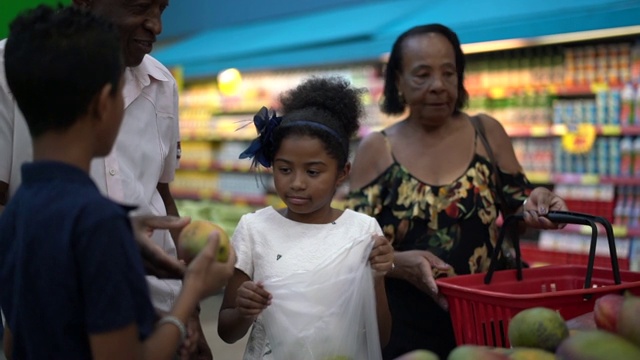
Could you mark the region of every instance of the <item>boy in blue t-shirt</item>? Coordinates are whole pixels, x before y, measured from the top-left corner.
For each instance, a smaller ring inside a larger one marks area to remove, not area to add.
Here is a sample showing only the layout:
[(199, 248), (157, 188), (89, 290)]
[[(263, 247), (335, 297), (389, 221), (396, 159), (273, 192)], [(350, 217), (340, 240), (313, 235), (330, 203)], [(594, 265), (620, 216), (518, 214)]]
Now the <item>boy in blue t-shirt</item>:
[(149, 297), (142, 260), (132, 232), (127, 209), (102, 196), (88, 175), (91, 159), (109, 154), (118, 133), (124, 110), (122, 92), (124, 67), (118, 34), (113, 25), (79, 8), (71, 7), (57, 9), (41, 6), (23, 14), (11, 24), (5, 52), (5, 63), (8, 85), (24, 115), (33, 140), (34, 161), (22, 166), (23, 183), (0, 217), (0, 305), (6, 317), (4, 348), (9, 359), (172, 359), (186, 334), (185, 323), (201, 299), (219, 290), (233, 272), (234, 254), (226, 264), (215, 263), (217, 242), (214, 238), (186, 270), (182, 290), (171, 312), (155, 324), (155, 313)]

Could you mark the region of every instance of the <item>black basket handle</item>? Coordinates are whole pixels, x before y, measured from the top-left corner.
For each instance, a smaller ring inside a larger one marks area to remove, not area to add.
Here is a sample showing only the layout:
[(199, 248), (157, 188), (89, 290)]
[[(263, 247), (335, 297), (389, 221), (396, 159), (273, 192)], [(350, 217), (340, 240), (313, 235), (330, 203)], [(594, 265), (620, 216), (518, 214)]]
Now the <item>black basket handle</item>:
[[(600, 223), (605, 229), (608, 242), (614, 280), (615, 284), (620, 284), (621, 281), (612, 226), (608, 220), (602, 217), (582, 213), (563, 211), (551, 211), (545, 216), (554, 223), (572, 224), (589, 225), (592, 229), (591, 239), (587, 271), (584, 288), (590, 288), (594, 265), (598, 231), (596, 223)], [(493, 252), (489, 269), (485, 276), (484, 283), (487, 284), (491, 282), (498, 256), (502, 251), (502, 246), (507, 230), (516, 230), (516, 223), (524, 220), (523, 213), (506, 216)], [(517, 269), (516, 276), (518, 280), (522, 280), (522, 269), (521, 254), (518, 231), (511, 231), (511, 236), (516, 254), (516, 265)]]

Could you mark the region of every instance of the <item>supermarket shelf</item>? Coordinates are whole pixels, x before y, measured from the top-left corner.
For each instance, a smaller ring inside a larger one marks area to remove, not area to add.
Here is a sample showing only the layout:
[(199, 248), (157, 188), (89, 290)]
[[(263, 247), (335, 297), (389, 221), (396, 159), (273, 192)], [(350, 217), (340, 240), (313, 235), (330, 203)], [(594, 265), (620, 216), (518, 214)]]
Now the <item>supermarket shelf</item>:
[[(629, 227), (621, 225), (611, 225), (614, 233), (614, 237), (619, 238), (625, 238), (640, 237), (640, 227)], [(572, 224), (568, 224), (562, 229), (556, 230), (558, 231), (576, 233), (587, 235), (591, 235), (591, 228), (587, 226), (584, 226)], [(604, 235), (605, 233), (604, 228), (598, 224), (598, 235)]]
[(593, 174), (561, 173), (556, 173), (534, 172), (525, 172), (530, 182), (537, 184), (561, 184), (584, 185), (599, 185), (604, 184), (640, 186), (640, 177), (622, 176), (608, 176)]
[[(203, 200), (207, 200), (226, 204), (239, 205), (246, 205), (260, 207), (270, 206), (279, 207), (283, 207), (284, 204), (280, 198), (275, 194), (257, 195), (239, 195), (226, 192), (217, 192), (204, 190), (200, 191), (192, 191), (176, 189), (171, 191), (176, 200), (194, 200), (198, 201)], [(334, 199), (332, 202), (332, 206), (339, 209), (345, 209), (346, 205), (346, 201), (343, 199)]]
[(591, 84), (570, 85), (558, 84), (540, 85), (518, 86), (494, 86), (487, 88), (472, 88), (468, 89), (471, 96), (486, 96), (492, 99), (503, 99), (514, 94), (523, 93), (535, 94), (546, 93), (552, 95), (563, 97), (579, 97), (595, 95), (598, 92), (613, 89), (618, 89), (622, 87), (622, 84), (590, 83)]
[[(510, 137), (542, 137), (561, 136), (567, 134), (569, 131), (569, 126), (562, 124), (557, 124), (553, 125), (505, 125), (505, 130)], [(632, 126), (608, 125), (596, 125), (596, 134), (600, 136), (631, 136), (640, 135), (640, 126), (636, 125)]]
[(542, 172), (528, 171), (527, 170), (526, 175), (529, 181), (534, 184), (547, 184), (551, 183), (552, 176), (551, 174), (547, 172)]
[[(180, 161), (180, 170), (210, 171), (234, 172), (245, 173), (252, 173), (257, 172), (255, 168), (252, 167), (250, 161), (239, 162), (235, 161)], [(270, 173), (271, 169), (260, 168), (259, 173), (265, 172)]]
[(260, 206), (273, 205), (273, 199), (267, 195), (241, 195), (225, 192), (219, 192), (203, 190), (199, 191), (192, 191), (176, 189), (172, 191), (174, 198), (185, 200), (208, 200), (230, 204)]
[[(564, 265), (568, 264), (583, 265), (587, 266), (589, 255), (582, 253), (574, 253), (541, 249), (538, 248), (537, 244), (533, 243), (522, 242), (520, 245), (521, 249), (522, 259), (533, 266), (542, 265)], [(602, 256), (596, 255), (595, 259), (594, 266), (611, 268), (611, 260), (609, 256)], [(630, 270), (630, 262), (628, 258), (622, 258), (618, 257), (618, 263), (620, 270)]]
[(603, 176), (595, 174), (584, 174), (566, 173), (560, 174), (556, 173), (550, 175), (551, 182), (556, 183), (568, 184), (585, 185), (611, 184), (616, 185), (640, 185), (640, 177), (622, 176)]
[(557, 136), (553, 132), (553, 128), (548, 125), (505, 125), (505, 130), (510, 137), (544, 137)]
[(184, 141), (250, 141), (256, 138), (255, 133), (249, 135), (244, 133), (224, 132), (216, 133), (212, 131), (192, 133), (182, 130), (181, 131), (181, 140)]

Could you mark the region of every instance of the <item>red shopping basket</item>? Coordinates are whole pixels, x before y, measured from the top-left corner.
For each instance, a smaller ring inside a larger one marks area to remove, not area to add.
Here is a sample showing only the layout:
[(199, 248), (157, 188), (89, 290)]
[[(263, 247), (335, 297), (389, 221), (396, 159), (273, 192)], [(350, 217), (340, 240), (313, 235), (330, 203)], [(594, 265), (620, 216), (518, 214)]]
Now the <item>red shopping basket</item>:
[[(437, 280), (440, 291), (447, 298), (457, 344), (470, 344), (500, 347), (509, 347), (508, 334), (508, 326), (510, 319), (522, 310), (534, 307), (546, 307), (558, 311), (566, 320), (593, 311), (595, 299), (610, 293), (621, 293), (627, 290), (640, 296), (640, 273), (625, 271), (619, 271), (612, 228), (606, 219), (585, 214), (566, 212), (551, 212), (547, 215), (553, 222), (591, 225), (592, 235), (588, 266), (570, 265), (554, 265), (528, 269), (522, 269), (520, 255), (519, 242), (517, 234), (512, 234), (513, 242), (516, 252), (517, 270), (494, 271), (494, 265), (499, 254), (506, 230), (512, 223), (524, 220), (521, 214), (511, 216), (505, 220), (493, 254), (490, 269), (486, 274), (464, 275)], [(611, 268), (593, 267), (598, 230), (595, 223), (603, 224), (607, 233), (611, 260)]]

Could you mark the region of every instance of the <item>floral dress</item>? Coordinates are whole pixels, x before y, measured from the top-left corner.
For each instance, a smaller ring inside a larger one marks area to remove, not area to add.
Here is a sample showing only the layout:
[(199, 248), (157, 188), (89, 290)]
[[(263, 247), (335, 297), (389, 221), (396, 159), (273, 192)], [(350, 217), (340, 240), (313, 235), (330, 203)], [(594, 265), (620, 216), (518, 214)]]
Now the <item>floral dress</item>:
[[(489, 160), (476, 153), (463, 175), (448, 185), (430, 185), (419, 180), (395, 159), (386, 171), (366, 186), (349, 194), (347, 207), (375, 217), (396, 251), (419, 250), (428, 250), (453, 267), (448, 274), (433, 274), (437, 277), (483, 272), (488, 269), (491, 255), (498, 236), (496, 221), (498, 215), (492, 166)], [(448, 313), (442, 310), (429, 296), (404, 280), (387, 278), (386, 287), (393, 320), (391, 340), (384, 352), (384, 357), (390, 359), (415, 349), (430, 349), (443, 357), (456, 345)], [(504, 195), (510, 208), (518, 208), (530, 192), (531, 186), (523, 173), (509, 174), (499, 171)]]

